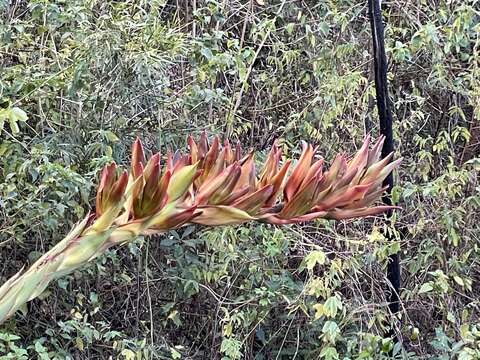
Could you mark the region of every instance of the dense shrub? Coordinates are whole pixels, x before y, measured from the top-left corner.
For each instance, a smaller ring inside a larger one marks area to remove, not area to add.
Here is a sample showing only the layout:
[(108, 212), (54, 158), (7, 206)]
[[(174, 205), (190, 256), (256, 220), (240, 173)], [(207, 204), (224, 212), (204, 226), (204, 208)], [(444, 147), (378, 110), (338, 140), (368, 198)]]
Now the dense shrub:
[[(402, 207), (391, 226), (381, 218), (343, 223), (319, 221), (311, 225), (279, 228), (267, 225), (219, 228), (215, 230), (189, 227), (108, 253), (86, 269), (61, 280), (26, 309), (0, 327), (0, 359), (84, 358), (285, 359), (404, 358), (473, 359), (480, 358), (479, 272), (480, 138), (480, 31), (477, 1), (383, 2), (397, 150), (405, 159), (397, 177), (392, 199)], [(185, 134), (203, 131), (222, 134), (263, 151), (277, 136), (287, 152), (299, 152), (299, 139), (317, 143), (327, 159), (340, 150), (356, 150), (366, 132), (378, 133), (366, 2), (343, 1), (166, 1), (69, 1), (1, 1), (0, 45), (0, 198), (0, 283), (53, 244), (90, 208), (97, 171), (109, 160), (126, 159), (133, 137), (142, 135), (151, 151), (184, 145)], [(388, 254), (400, 251), (403, 287), (400, 321), (387, 312), (385, 271)], [(402, 346), (385, 336), (392, 326)], [(391, 230), (397, 242), (388, 242), (383, 234)]]

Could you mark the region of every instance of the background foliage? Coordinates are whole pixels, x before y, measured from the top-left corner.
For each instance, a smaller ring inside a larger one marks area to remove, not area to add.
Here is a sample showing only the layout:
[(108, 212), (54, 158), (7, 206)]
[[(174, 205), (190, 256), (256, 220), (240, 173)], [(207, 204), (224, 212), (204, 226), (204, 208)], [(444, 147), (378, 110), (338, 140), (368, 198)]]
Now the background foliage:
[[(397, 155), (405, 156), (392, 197), (403, 207), (395, 219), (396, 230), (380, 219), (335, 223), (322, 220), (309, 225), (278, 228), (266, 225), (227, 227), (211, 230), (189, 227), (112, 251), (87, 268), (60, 280), (39, 299), (0, 327), (0, 359), (148, 359), (428, 359), (480, 359), (480, 241), (480, 186), (478, 177), (480, 168), (480, 14), (477, 0), (383, 1)], [(97, 172), (107, 161), (123, 162), (135, 135), (141, 136), (152, 152), (185, 145), (185, 135), (203, 130), (236, 139), (262, 152), (277, 136), (287, 152), (298, 152), (300, 139), (316, 143), (327, 160), (338, 151), (354, 152), (366, 132), (378, 133), (366, 2), (349, 1), (233, 0), (133, 0), (129, 1), (67, 0), (4, 0), (0, 2), (0, 277), (1, 282), (64, 236), (73, 224), (90, 209)], [(400, 252), (403, 284), (400, 323), (389, 314), (384, 294), (387, 255)], [(385, 336), (392, 325), (404, 348)], [(393, 230), (397, 242), (387, 242), (382, 234)]]

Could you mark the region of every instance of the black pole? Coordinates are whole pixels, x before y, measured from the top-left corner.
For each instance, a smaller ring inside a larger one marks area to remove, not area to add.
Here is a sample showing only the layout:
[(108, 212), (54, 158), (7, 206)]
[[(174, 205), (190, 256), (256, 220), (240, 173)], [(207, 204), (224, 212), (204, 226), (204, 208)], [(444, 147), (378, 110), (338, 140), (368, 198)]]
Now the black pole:
[[(392, 117), (388, 95), (387, 80), (387, 62), (384, 43), (384, 28), (381, 13), (381, 0), (368, 0), (369, 12), (373, 42), (374, 64), (375, 77), (376, 97), (380, 126), (380, 132), (386, 137), (382, 151), (382, 158), (394, 151), (392, 124)], [(387, 278), (391, 285), (388, 289), (389, 310), (394, 314), (398, 313), (399, 307), (400, 273), (399, 256), (398, 253), (390, 256), (387, 271)], [(391, 173), (384, 181), (383, 185), (388, 187), (387, 191), (382, 199), (385, 204), (391, 205), (391, 190), (393, 186), (393, 177)], [(390, 212), (386, 214), (390, 218), (392, 214)]]

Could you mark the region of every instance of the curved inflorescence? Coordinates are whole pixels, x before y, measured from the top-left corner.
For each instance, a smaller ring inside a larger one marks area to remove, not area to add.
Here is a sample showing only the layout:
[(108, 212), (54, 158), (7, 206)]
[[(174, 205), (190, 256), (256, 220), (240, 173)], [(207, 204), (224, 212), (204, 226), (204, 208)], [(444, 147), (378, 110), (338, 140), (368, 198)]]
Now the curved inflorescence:
[(259, 173), (256, 169), (253, 151), (243, 155), (240, 145), (232, 147), (227, 140), (222, 146), (217, 136), (209, 143), (204, 132), (196, 142), (190, 136), (187, 141), (189, 151), (183, 154), (178, 151), (174, 153), (168, 152), (163, 160), (158, 152), (146, 160), (143, 148), (139, 139), (133, 143), (130, 171), (119, 171), (114, 163), (105, 166), (101, 174), (96, 199), (96, 211), (82, 221), (61, 241), (40, 258), (25, 272), (20, 271), (0, 287), (0, 323), (12, 315), (27, 302), (41, 294), (51, 281), (71, 272), (105, 252), (109, 247), (131, 241), (138, 236), (165, 232), (189, 223), (213, 226), (242, 223), (255, 220), (279, 225), (304, 222), (319, 218), (324, 218), (337, 220), (370, 216), (395, 208), (391, 206), (373, 206), (386, 189), (381, 183), (399, 164), (401, 159), (391, 162), (393, 153), (380, 160), (384, 138), (380, 137), (370, 149), (370, 137), (367, 136), (361, 148), (351, 159), (340, 153), (335, 158), (327, 171), (323, 170), (324, 160), (316, 156), (316, 148), (304, 142), (301, 156), (293, 167), (291, 159), (282, 159), (281, 149), (274, 143)]

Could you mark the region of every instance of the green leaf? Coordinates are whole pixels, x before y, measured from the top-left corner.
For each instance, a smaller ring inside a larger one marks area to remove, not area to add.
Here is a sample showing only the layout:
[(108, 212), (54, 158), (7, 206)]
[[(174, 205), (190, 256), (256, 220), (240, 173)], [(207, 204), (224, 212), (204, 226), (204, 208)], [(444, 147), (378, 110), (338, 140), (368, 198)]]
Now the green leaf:
[(181, 353), (179, 353), (176, 349), (172, 348), (170, 348), (170, 351), (172, 359), (177, 360), (177, 359), (181, 359)]
[(333, 347), (329, 347), (331, 346), (323, 348), (320, 354), (320, 357), (327, 360), (335, 360), (339, 359), (339, 356), (337, 350)]
[(337, 314), (337, 310), (342, 309), (342, 303), (338, 296), (332, 296), (327, 299), (324, 305), (324, 311), (326, 316), (334, 318)]
[(107, 140), (111, 142), (118, 142), (119, 140), (119, 138), (111, 131), (105, 131), (105, 133), (104, 133)]
[(463, 279), (456, 275), (454, 275), (453, 278), (455, 282), (459, 285), (463, 287), (465, 286), (465, 284), (463, 280)]
[(322, 331), (324, 335), (324, 340), (331, 343), (335, 343), (336, 338), (340, 335), (340, 329), (335, 321), (326, 321), (322, 329)]
[(122, 356), (127, 360), (134, 360), (135, 358), (135, 354), (132, 350), (128, 349), (124, 349), (121, 353)]
[(422, 285), (418, 293), (421, 294), (429, 292), (433, 290), (433, 283), (431, 282), (427, 282)]
[(200, 52), (201, 52), (201, 53), (207, 60), (211, 60), (213, 58), (213, 54), (210, 48), (203, 47), (205, 48), (202, 48)]
[(20, 131), (19, 127), (15, 119), (11, 118), (10, 117), (9, 123), (12, 134), (18, 134)]
[(319, 250), (316, 250), (311, 252), (304, 258), (304, 262), (305, 266), (308, 270), (312, 270), (317, 264), (322, 265), (324, 265), (326, 261), (326, 255), (323, 251)]
[(316, 320), (320, 318), (324, 315), (325, 315), (325, 311), (324, 306), (323, 304), (318, 303), (312, 306), (315, 311), (314, 319)]
[(25, 122), (28, 118), (26, 112), (17, 107), (12, 107), (14, 108), (9, 108), (0, 110), (0, 132), (4, 126), (5, 120), (8, 120), (11, 131), (14, 135), (19, 133), (20, 131), (18, 124), (18, 122)]
[(15, 121), (27, 122), (28, 117), (26, 113), (26, 112), (21, 109), (17, 107), (13, 107), (10, 111), (11, 111), (11, 117), (15, 117)]

